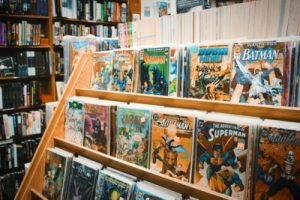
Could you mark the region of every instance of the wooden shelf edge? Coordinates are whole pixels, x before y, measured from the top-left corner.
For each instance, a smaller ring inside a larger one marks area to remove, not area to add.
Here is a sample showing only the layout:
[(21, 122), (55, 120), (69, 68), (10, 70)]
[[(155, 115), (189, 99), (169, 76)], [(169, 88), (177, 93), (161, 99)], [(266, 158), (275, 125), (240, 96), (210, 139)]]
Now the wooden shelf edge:
[(33, 188), (31, 188), (31, 196), (32, 198), (30, 199), (35, 200), (49, 200), (45, 197), (39, 192), (35, 189)]
[(99, 21), (100, 20), (94, 21), (90, 21), (82, 19), (77, 19), (61, 17), (53, 17), (53, 21), (58, 21), (70, 23), (81, 23), (85, 24), (102, 25), (106, 25), (115, 26), (120, 22), (115, 22)]
[(283, 120), (282, 119), (289, 121), (300, 122), (300, 108), (292, 107), (271, 106), (259, 105), (239, 104), (227, 102), (215, 101), (204, 100), (188, 98), (182, 98), (163, 96), (147, 95), (143, 94), (131, 93), (126, 93), (106, 91), (100, 91), (88, 89), (81, 89), (77, 88), (76, 91), (76, 96), (84, 96), (93, 97), (101, 99), (105, 99), (114, 101), (131, 102), (147, 104), (181, 108), (189, 109), (202, 110), (212, 112), (218, 112), (249, 116), (258, 117), (265, 119)]
[(49, 49), (50, 47), (50, 45), (43, 45), (29, 46), (26, 45), (22, 46), (0, 46), (0, 49)]
[(25, 111), (36, 109), (44, 109), (45, 107), (45, 105), (44, 104), (40, 104), (40, 105), (27, 106), (23, 106), (16, 108), (10, 108), (0, 109), (0, 114), (12, 112), (16, 112)]
[(51, 78), (51, 77), (50, 73), (49, 75), (43, 75), (27, 76), (22, 77), (18, 76), (14, 76), (0, 77), (0, 81), (18, 81), (31, 80), (42, 79)]
[(88, 158), (96, 161), (104, 165), (132, 175), (136, 177), (141, 180), (145, 180), (177, 192), (182, 194), (185, 196), (192, 196), (197, 198), (201, 197), (201, 199), (212, 199), (216, 200), (220, 199), (221, 200), (226, 199), (226, 196), (222, 197), (216, 194), (205, 191), (200, 189), (196, 186), (167, 176), (162, 175), (156, 172), (153, 172), (148, 169), (121, 160), (110, 156), (76, 144), (70, 142), (58, 137), (54, 137), (54, 146), (64, 149), (72, 153), (76, 153), (77, 154)]
[(45, 20), (49, 19), (49, 16), (33, 15), (16, 14), (0, 14), (0, 17), (3, 18), (7, 18), (22, 19), (22, 20), (25, 19), (32, 19), (36, 20), (37, 19), (41, 20)]

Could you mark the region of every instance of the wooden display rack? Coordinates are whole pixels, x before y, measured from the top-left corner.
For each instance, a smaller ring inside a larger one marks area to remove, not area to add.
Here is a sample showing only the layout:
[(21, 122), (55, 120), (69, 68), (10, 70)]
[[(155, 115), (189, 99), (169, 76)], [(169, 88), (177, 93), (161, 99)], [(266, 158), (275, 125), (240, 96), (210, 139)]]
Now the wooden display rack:
[(191, 184), (176, 180), (171, 178), (127, 162), (118, 159), (69, 142), (64, 139), (65, 101), (67, 98), (75, 95), (80, 96), (96, 97), (96, 98), (127, 102), (133, 102), (159, 105), (200, 110), (213, 111), (252, 116), (271, 119), (278, 119), (290, 121), (300, 122), (300, 108), (276, 107), (268, 106), (235, 104), (224, 102), (214, 102), (204, 100), (145, 95), (91, 90), (89, 88), (92, 70), (92, 54), (89, 53), (81, 56), (77, 66), (72, 74), (59, 104), (49, 124), (37, 149), (29, 169), (24, 179), (16, 196), (16, 199), (46, 199), (42, 194), (44, 170), (45, 164), (45, 152), (50, 147), (56, 146), (64, 149), (70, 152), (78, 154), (99, 162), (105, 165), (122, 171), (135, 176), (140, 179), (149, 181), (159, 185), (181, 193), (186, 196), (192, 196), (198, 198), (211, 200), (226, 199), (227, 196), (221, 197), (211, 193), (202, 190)]

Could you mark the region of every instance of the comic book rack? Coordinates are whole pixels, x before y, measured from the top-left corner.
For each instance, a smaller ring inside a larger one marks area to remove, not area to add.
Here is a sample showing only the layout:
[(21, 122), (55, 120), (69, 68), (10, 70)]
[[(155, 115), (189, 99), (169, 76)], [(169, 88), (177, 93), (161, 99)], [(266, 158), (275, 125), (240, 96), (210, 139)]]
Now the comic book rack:
[(46, 199), (42, 194), (44, 170), (45, 158), (45, 151), (50, 147), (57, 146), (75, 154), (81, 155), (93, 160), (97, 161), (105, 165), (135, 176), (140, 179), (149, 181), (172, 190), (179, 192), (186, 196), (192, 196), (201, 199), (215, 200), (222, 199), (226, 199), (226, 196), (223, 198), (207, 192), (196, 187), (194, 185), (170, 178), (149, 170), (123, 161), (118, 159), (69, 142), (64, 139), (65, 102), (66, 98), (76, 95), (79, 96), (84, 96), (117, 101), (142, 103), (147, 104), (167, 106), (219, 112), (260, 117), (260, 118), (277, 119), (291, 121), (300, 122), (300, 108), (278, 107), (274, 107), (270, 106), (234, 104), (226, 102), (215, 102), (204, 100), (181, 98), (158, 96), (152, 96), (140, 94), (124, 93), (102, 91), (88, 90), (91, 77), (92, 63), (92, 54), (88, 53), (81, 56), (77, 66), (71, 76), (61, 100), (45, 132), (27, 173), (23, 181), (17, 194), (16, 199)]

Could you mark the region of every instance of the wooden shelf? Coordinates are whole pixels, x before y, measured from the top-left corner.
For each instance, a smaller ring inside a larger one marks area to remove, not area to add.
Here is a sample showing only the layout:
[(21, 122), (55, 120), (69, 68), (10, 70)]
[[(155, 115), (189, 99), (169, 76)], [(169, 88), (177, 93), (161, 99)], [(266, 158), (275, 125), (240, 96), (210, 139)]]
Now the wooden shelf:
[(43, 104), (39, 104), (41, 105), (26, 106), (22, 106), (17, 108), (10, 108), (0, 109), (0, 114), (8, 113), (17, 112), (28, 111), (36, 109), (44, 109), (45, 107), (45, 105)]
[(239, 104), (227, 102), (219, 101), (213, 101), (196, 99), (186, 98), (180, 98), (164, 96), (146, 95), (142, 94), (128, 93), (101, 91), (86, 89), (76, 89), (76, 96), (85, 96), (116, 101), (141, 103), (155, 105), (160, 105), (164, 106), (181, 108), (207, 111), (214, 112), (230, 113), (231, 114), (243, 115), (259, 117), (265, 119), (285, 120), (290, 121), (300, 122), (300, 108), (290, 107), (269, 106), (259, 105)]
[(113, 22), (97, 21), (91, 21), (78, 19), (64, 18), (58, 17), (54, 17), (53, 20), (55, 21), (59, 21), (67, 23), (78, 23), (82, 24), (97, 25), (107, 25), (114, 26), (118, 25), (119, 22)]
[(0, 46), (0, 50), (3, 49), (7, 50), (8, 49), (49, 49), (50, 47), (50, 45), (40, 46), (36, 45), (38, 46), (28, 46), (24, 45), (26, 46)]
[(14, 136), (11, 138), (3, 140), (0, 140), (0, 145), (8, 144), (10, 143), (24, 141), (24, 140), (33, 139), (37, 138), (42, 137), (42, 134), (30, 134), (32, 135), (20, 136)]
[(41, 80), (51, 78), (51, 75), (39, 75), (35, 76), (30, 76), (22, 77), (14, 76), (0, 77), (0, 82), (15, 81), (24, 81), (37, 80)]
[(1, 18), (12, 19), (28, 20), (48, 20), (49, 18), (49, 16), (45, 16), (33, 15), (26, 15), (18, 14), (20, 15), (14, 14), (16, 15), (6, 14), (0, 14), (0, 20)]
[(0, 176), (10, 173), (11, 173), (24, 170), (24, 166), (19, 167), (7, 169), (2, 169), (0, 173)]
[(191, 196), (209, 200), (216, 199), (226, 199), (226, 195), (224, 198), (220, 197), (213, 193), (208, 193), (205, 191), (200, 189), (196, 186), (161, 174), (156, 172), (151, 171), (148, 169), (121, 160), (99, 152), (94, 151), (88, 148), (74, 144), (58, 137), (54, 137), (54, 144), (55, 146), (66, 150), (72, 153), (77, 154), (98, 162), (102, 164), (124, 172), (132, 175), (136, 177), (140, 180), (145, 180), (177, 192), (182, 194), (185, 196)]

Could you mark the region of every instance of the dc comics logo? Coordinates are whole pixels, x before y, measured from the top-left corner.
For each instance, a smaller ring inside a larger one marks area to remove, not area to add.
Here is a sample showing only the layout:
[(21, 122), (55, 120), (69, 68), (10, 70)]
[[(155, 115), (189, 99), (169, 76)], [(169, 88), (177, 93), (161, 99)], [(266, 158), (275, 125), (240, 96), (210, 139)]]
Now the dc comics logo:
[(153, 120), (156, 121), (158, 120), (159, 116), (158, 114), (154, 114), (153, 116)]

